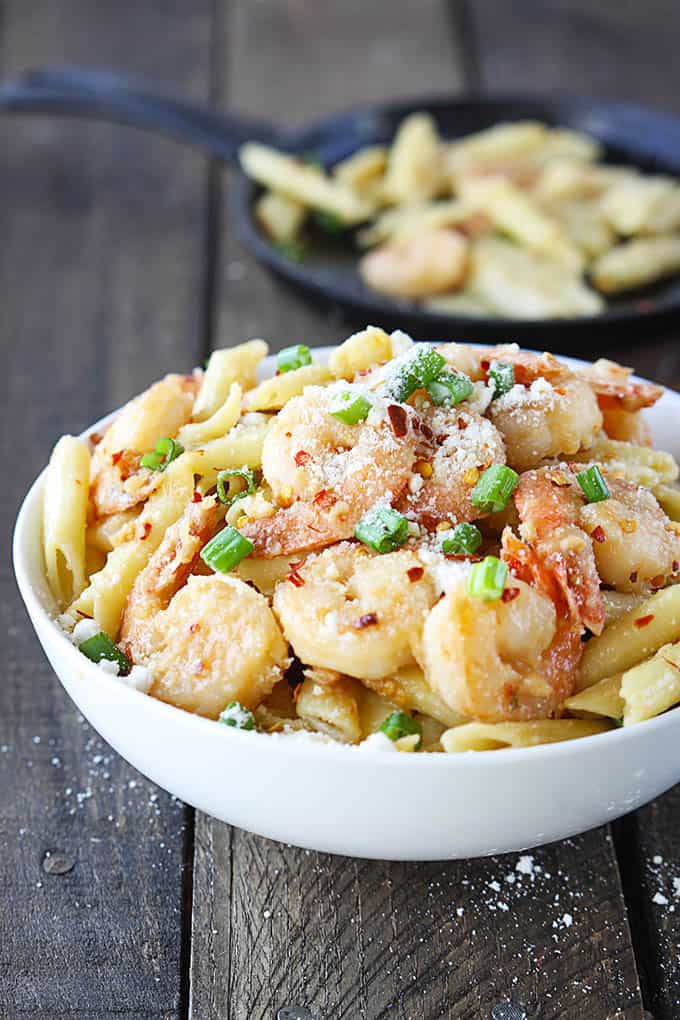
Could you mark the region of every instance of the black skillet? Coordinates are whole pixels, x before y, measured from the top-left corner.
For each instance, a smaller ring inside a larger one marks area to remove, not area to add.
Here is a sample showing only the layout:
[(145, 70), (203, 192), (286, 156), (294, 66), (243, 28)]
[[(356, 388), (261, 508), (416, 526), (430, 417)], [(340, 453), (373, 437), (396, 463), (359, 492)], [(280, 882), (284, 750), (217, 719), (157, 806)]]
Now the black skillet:
[[(363, 107), (333, 116), (296, 131), (280, 131), (267, 124), (153, 93), (109, 72), (70, 68), (50, 68), (26, 73), (18, 82), (0, 86), (0, 110), (13, 113), (40, 112), (96, 117), (168, 134), (236, 166), (238, 147), (247, 140), (263, 141), (297, 156), (318, 159), (327, 169), (367, 144), (390, 143), (402, 118), (417, 109), (433, 115), (443, 137), (453, 139), (504, 121), (531, 119), (588, 133), (604, 143), (607, 161), (632, 165), (644, 171), (680, 175), (680, 117), (627, 103), (559, 95), (542, 98), (525, 96), (426, 99)], [(355, 268), (357, 256), (349, 234), (334, 238), (311, 232), (301, 262), (275, 246), (260, 230), (253, 215), (253, 202), (261, 190), (240, 172), (234, 199), (234, 211), (241, 239), (264, 264), (306, 296), (340, 308), (355, 321), (405, 329), (419, 339), (516, 340), (530, 346), (592, 354), (604, 344), (650, 335), (672, 320), (680, 321), (680, 277), (608, 302), (607, 309), (596, 317), (531, 321), (470, 318), (442, 314), (377, 294), (364, 287)]]

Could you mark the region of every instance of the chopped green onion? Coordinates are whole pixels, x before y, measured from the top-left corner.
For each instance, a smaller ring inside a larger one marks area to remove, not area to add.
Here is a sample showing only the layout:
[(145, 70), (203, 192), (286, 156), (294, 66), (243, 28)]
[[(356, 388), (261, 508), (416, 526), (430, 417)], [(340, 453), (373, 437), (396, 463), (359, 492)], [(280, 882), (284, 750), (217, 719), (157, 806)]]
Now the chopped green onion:
[(277, 355), (277, 368), (280, 373), (285, 373), (312, 364), (312, 358), (310, 348), (302, 344), (297, 344), (281, 350)]
[(96, 663), (105, 660), (117, 662), (120, 668), (120, 675), (127, 675), (131, 669), (131, 663), (127, 657), (103, 630), (78, 645), (79, 651), (92, 661)]
[(495, 399), (507, 393), (515, 384), (514, 364), (493, 360), (489, 368), (488, 373), (489, 379), (493, 381), (495, 385), (493, 399)]
[(613, 721), (616, 727), (623, 727), (624, 723), (624, 722), (623, 718), (617, 718), (619, 719), (614, 719)]
[(418, 722), (406, 713), (399, 711), (394, 711), (382, 722), (378, 731), (383, 733), (393, 742), (407, 736), (416, 735), (419, 737), (416, 749), (420, 747), (422, 740), (422, 729)]
[(322, 210), (315, 212), (313, 219), (316, 225), (322, 232), (331, 236), (336, 236), (343, 233), (346, 227), (345, 223), (340, 216), (334, 213)]
[(453, 406), (468, 398), (473, 391), (473, 385), (468, 376), (460, 372), (453, 372), (445, 368), (435, 380), (429, 383), (426, 388), (433, 403), (437, 406)]
[(167, 437), (163, 437), (157, 441), (154, 451), (143, 455), (140, 461), (140, 465), (151, 470), (161, 471), (165, 471), (169, 464), (184, 452), (183, 447), (175, 440)]
[(300, 156), (300, 161), (305, 165), (321, 170), (325, 168), (324, 167), (318, 152), (311, 151)]
[(341, 422), (348, 425), (355, 425), (367, 417), (371, 409), (371, 402), (360, 393), (347, 389), (339, 393), (331, 399), (328, 409), (329, 414)]
[(305, 255), (305, 248), (301, 244), (293, 242), (279, 242), (273, 246), (285, 257), (294, 262), (303, 262)]
[(355, 537), (371, 548), (380, 553), (388, 553), (400, 547), (407, 540), (409, 528), (407, 519), (397, 511), (387, 506), (378, 506), (368, 511), (356, 525), (354, 533)]
[(256, 729), (256, 723), (255, 718), (252, 712), (237, 701), (232, 701), (226, 707), (219, 716), (219, 722), (230, 727), (243, 730), (251, 731)]
[[(216, 483), (217, 489), (217, 494), (219, 501), (227, 506), (231, 506), (235, 502), (254, 492), (256, 484), (256, 477), (255, 472), (248, 468), (244, 467), (239, 469), (227, 469), (219, 472)], [(231, 491), (231, 478), (239, 478), (243, 480), (245, 484), (245, 488), (235, 492)]]
[(596, 503), (610, 498), (610, 492), (598, 465), (592, 465), (592, 466), (578, 473), (576, 478), (589, 503)]
[(485, 512), (494, 513), (505, 509), (513, 492), (519, 482), (519, 475), (512, 469), (502, 464), (493, 464), (484, 471), (471, 493), (471, 500), (472, 504)]
[(442, 541), (442, 551), (444, 554), (463, 555), (471, 555), (479, 548), (482, 543), (482, 534), (475, 525), (464, 522), (457, 525), (450, 536)]
[(220, 573), (228, 573), (243, 559), (251, 553), (254, 547), (252, 543), (246, 538), (233, 526), (227, 526), (205, 545), (200, 554), (202, 560), (213, 570)]
[(503, 593), (508, 573), (508, 567), (504, 562), (493, 556), (487, 556), (483, 561), (474, 564), (469, 578), (468, 593), (470, 597), (480, 599), (484, 601), (496, 601), (500, 599)]
[(442, 355), (429, 345), (421, 344), (416, 346), (413, 352), (399, 367), (393, 376), (387, 380), (386, 388), (388, 395), (399, 402), (405, 402), (416, 390), (424, 388), (436, 380), (446, 366), (446, 362)]

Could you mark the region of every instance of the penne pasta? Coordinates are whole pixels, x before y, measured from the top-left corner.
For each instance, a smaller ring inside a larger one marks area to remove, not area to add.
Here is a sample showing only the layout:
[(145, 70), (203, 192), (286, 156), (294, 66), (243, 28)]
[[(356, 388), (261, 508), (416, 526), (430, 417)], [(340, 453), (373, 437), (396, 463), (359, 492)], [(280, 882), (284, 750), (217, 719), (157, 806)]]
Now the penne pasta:
[(531, 747), (542, 744), (566, 741), (605, 732), (612, 727), (608, 722), (580, 719), (563, 719), (524, 722), (490, 723), (471, 722), (447, 731), (441, 736), (441, 744), (447, 753), (458, 753), (468, 751), (482, 751)]
[(680, 522), (680, 488), (664, 484), (654, 486), (652, 490), (659, 503), (670, 519), (676, 522)]
[(649, 285), (680, 270), (680, 235), (669, 235), (650, 238), (635, 239), (618, 245), (596, 259), (591, 268), (591, 277), (595, 286), (605, 294), (612, 294)]
[(383, 187), (384, 194), (389, 202), (403, 202), (410, 203), (422, 201), (435, 197), (441, 189), (444, 181), (444, 154), (433, 118), (426, 114), (415, 113), (405, 118), (400, 125), (389, 152)]
[(332, 380), (332, 372), (324, 366), (317, 364), (311, 364), (282, 374), (266, 380), (259, 384), (256, 388), (245, 394), (243, 402), (244, 409), (248, 411), (271, 411), (281, 409), (292, 397), (300, 395), (307, 386), (322, 385)]
[(570, 715), (590, 717), (595, 716), (604, 716), (618, 721), (622, 719), (624, 710), (624, 703), (621, 693), (622, 674), (618, 673), (612, 676), (604, 678), (593, 685), (565, 700), (564, 707)]
[(195, 449), (224, 436), (235, 426), (241, 415), (242, 390), (238, 383), (234, 382), (224, 403), (211, 417), (202, 421), (188, 423), (181, 428), (178, 434), (178, 440), (184, 449)]
[(295, 241), (301, 229), (306, 217), (306, 210), (304, 205), (285, 195), (272, 191), (266, 191), (257, 201), (255, 207), (255, 216), (259, 223), (273, 240), (280, 244), (287, 244)]
[(679, 466), (671, 454), (645, 446), (639, 446), (626, 442), (607, 438), (604, 434), (600, 434), (589, 448), (578, 452), (573, 457), (573, 461), (596, 462), (634, 483), (653, 489), (661, 485), (667, 485), (678, 477)]
[(621, 686), (621, 694), (625, 707), (623, 717), (624, 727), (649, 719), (680, 703), (680, 643), (663, 645), (651, 659), (630, 669), (623, 674)]
[(63, 436), (52, 451), (45, 483), (43, 513), (43, 549), (48, 581), (52, 594), (60, 607), (65, 606), (80, 594), (86, 584), (86, 528), (90, 466), (90, 454), (86, 442), (71, 436)]
[(267, 345), (263, 340), (253, 340), (232, 348), (214, 351), (210, 357), (193, 410), (192, 418), (193, 422), (202, 422), (213, 416), (227, 401), (233, 384), (237, 383), (243, 392), (255, 387), (257, 367), (269, 351)]
[(680, 584), (659, 591), (605, 629), (601, 635), (590, 639), (586, 644), (577, 681), (577, 687), (579, 691), (591, 686), (599, 680), (618, 672), (623, 672), (653, 654), (662, 646), (680, 639)]
[(390, 360), (393, 356), (391, 339), (388, 333), (378, 327), (369, 326), (365, 329), (350, 336), (333, 351), (329, 359), (329, 369), (335, 377), (350, 380), (357, 374)]
[(332, 683), (318, 681), (326, 671), (312, 671), (308, 672), (297, 693), (296, 702), (297, 715), (311, 728), (326, 734), (334, 739), (344, 743), (357, 743), (361, 739), (362, 733), (357, 697), (357, 685), (355, 681), (335, 675)]

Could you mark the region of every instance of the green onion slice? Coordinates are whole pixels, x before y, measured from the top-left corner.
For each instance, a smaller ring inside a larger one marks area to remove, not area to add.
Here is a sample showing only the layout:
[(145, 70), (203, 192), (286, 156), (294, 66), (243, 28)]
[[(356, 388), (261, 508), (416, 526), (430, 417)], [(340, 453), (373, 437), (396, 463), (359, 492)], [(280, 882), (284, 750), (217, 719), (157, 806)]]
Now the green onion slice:
[(348, 425), (354, 425), (366, 419), (371, 409), (371, 402), (360, 393), (348, 389), (340, 392), (331, 399), (328, 408), (328, 413), (341, 422)]
[(487, 556), (484, 560), (474, 565), (470, 574), (468, 589), (469, 597), (480, 599), (484, 601), (498, 601), (502, 596), (508, 574), (508, 566), (495, 556)]
[(515, 374), (513, 364), (495, 360), (492, 361), (488, 371), (489, 380), (494, 382), (494, 387), (493, 400), (507, 393), (515, 385)]
[(213, 570), (220, 573), (228, 573), (236, 567), (240, 561), (249, 555), (254, 548), (253, 544), (232, 526), (227, 526), (205, 545), (200, 554), (202, 560)]
[(399, 367), (395, 374), (389, 378), (386, 384), (386, 393), (398, 402), (405, 402), (416, 390), (425, 388), (436, 380), (446, 366), (446, 362), (442, 355), (429, 345), (419, 343), (410, 355)]
[(219, 722), (230, 727), (248, 731), (252, 731), (256, 729), (256, 722), (253, 713), (242, 705), (239, 701), (232, 701), (226, 707), (219, 716)]
[(361, 542), (380, 553), (388, 553), (400, 547), (407, 540), (409, 528), (407, 519), (399, 512), (388, 506), (378, 506), (370, 510), (360, 519), (355, 528), (354, 534)]
[(610, 492), (598, 465), (592, 465), (592, 466), (578, 473), (576, 478), (589, 503), (599, 502), (610, 498)]
[(297, 344), (281, 350), (277, 355), (277, 366), (279, 373), (284, 373), (295, 370), (313, 363), (310, 348), (302, 344)]
[(323, 210), (315, 211), (313, 218), (315, 223), (319, 230), (328, 235), (335, 236), (342, 234), (346, 227), (345, 223), (340, 216), (334, 213)]
[(183, 453), (184, 450), (180, 443), (173, 439), (168, 437), (163, 437), (157, 441), (154, 451), (143, 455), (140, 461), (140, 465), (151, 470), (161, 471), (165, 471), (169, 464)]
[(444, 554), (461, 555), (473, 555), (482, 543), (482, 534), (475, 525), (464, 522), (456, 526), (450, 536), (442, 541), (442, 551)]
[(433, 403), (437, 406), (453, 406), (468, 398), (473, 391), (473, 385), (469, 377), (461, 372), (454, 372), (445, 368), (432, 382), (428, 383), (426, 389)]
[(493, 464), (484, 471), (471, 493), (471, 503), (484, 512), (493, 513), (501, 511), (505, 509), (513, 492), (519, 482), (519, 475), (512, 469), (505, 465)]
[[(217, 494), (219, 501), (229, 507), (235, 502), (253, 493), (256, 486), (256, 473), (248, 467), (233, 469), (226, 469), (218, 473), (216, 484), (217, 488)], [(241, 479), (244, 483), (244, 488), (233, 492), (230, 484), (232, 479)]]
[(303, 262), (306, 253), (305, 249), (301, 244), (293, 242), (278, 242), (274, 246), (278, 252), (286, 258), (294, 262)]
[(89, 638), (78, 645), (79, 651), (92, 661), (96, 663), (105, 660), (117, 662), (120, 668), (120, 675), (128, 675), (131, 669), (131, 662), (106, 633), (102, 631)]
[(417, 735), (419, 739), (416, 748), (420, 747), (422, 740), (422, 729), (418, 722), (406, 713), (399, 711), (394, 711), (382, 722), (378, 731), (383, 733), (392, 741), (396, 741), (406, 736)]

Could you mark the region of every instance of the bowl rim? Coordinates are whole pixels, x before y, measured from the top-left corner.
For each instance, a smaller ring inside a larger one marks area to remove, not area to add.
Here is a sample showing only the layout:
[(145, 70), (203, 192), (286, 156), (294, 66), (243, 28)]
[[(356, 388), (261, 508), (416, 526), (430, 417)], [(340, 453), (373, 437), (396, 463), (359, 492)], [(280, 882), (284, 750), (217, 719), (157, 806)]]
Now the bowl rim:
[[(249, 742), (251, 748), (281, 748), (303, 758), (320, 754), (336, 756), (343, 765), (356, 764), (395, 768), (429, 768), (464, 769), (470, 767), (491, 768), (500, 753), (503, 767), (545, 757), (552, 759), (574, 754), (579, 747), (585, 751), (601, 747), (604, 741), (635, 740), (652, 729), (660, 730), (680, 723), (680, 704), (655, 717), (633, 725), (573, 739), (524, 747), (453, 753), (395, 754), (361, 751), (362, 745), (346, 745), (319, 734), (270, 734), (242, 731), (224, 726), (219, 739)], [(84, 658), (57, 622), (58, 613), (51, 614), (45, 607), (31, 579), (31, 572), (25, 550), (30, 542), (39, 540), (40, 515), (38, 510), (38, 528), (31, 527), (31, 519), (36, 513), (36, 504), (42, 497), (47, 469), (46, 465), (34, 480), (22, 501), (15, 523), (12, 544), (12, 559), (17, 584), (32, 625), (37, 632), (36, 622), (53, 633), (58, 643), (60, 654), (74, 665), (74, 674), (104, 686), (113, 697), (146, 698), (149, 710), (164, 715), (170, 712), (175, 719), (182, 715), (187, 726), (197, 728), (196, 734), (214, 732), (218, 722), (181, 709), (121, 683)], [(108, 424), (118, 412), (119, 408), (107, 414), (80, 433), (78, 438), (84, 439)], [(566, 356), (559, 356), (567, 363), (586, 366), (592, 362)], [(327, 356), (335, 346), (311, 348), (313, 354)], [(680, 405), (680, 394), (665, 386), (664, 393)], [(275, 356), (269, 355), (261, 365), (265, 370), (272, 364)], [(43, 568), (42, 579), (47, 583)]]

